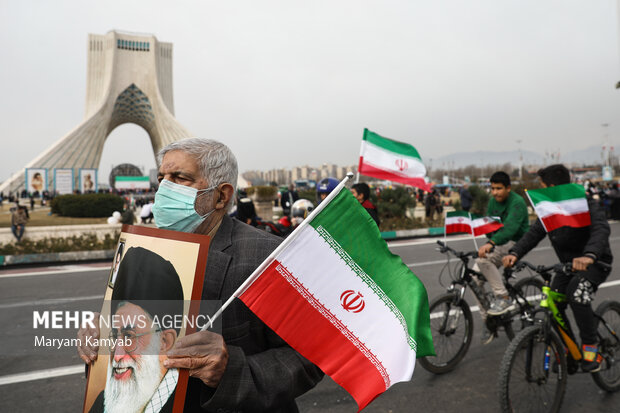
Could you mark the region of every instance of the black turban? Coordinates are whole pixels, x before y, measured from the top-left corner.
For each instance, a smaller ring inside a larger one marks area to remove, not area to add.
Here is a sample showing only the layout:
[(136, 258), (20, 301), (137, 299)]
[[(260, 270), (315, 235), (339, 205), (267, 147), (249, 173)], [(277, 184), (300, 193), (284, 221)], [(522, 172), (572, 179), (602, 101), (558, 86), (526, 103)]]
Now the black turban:
[[(132, 247), (125, 254), (119, 266), (118, 273), (114, 284), (112, 296), (112, 314), (115, 314), (121, 302), (130, 302), (140, 307), (150, 315), (153, 319), (157, 316), (162, 329), (174, 328), (179, 334), (180, 329), (177, 323), (173, 324), (175, 315), (183, 316), (184, 299), (183, 291), (179, 276), (171, 263), (152, 251), (139, 247)], [(167, 315), (171, 317), (166, 317), (166, 322), (162, 324), (162, 318)]]

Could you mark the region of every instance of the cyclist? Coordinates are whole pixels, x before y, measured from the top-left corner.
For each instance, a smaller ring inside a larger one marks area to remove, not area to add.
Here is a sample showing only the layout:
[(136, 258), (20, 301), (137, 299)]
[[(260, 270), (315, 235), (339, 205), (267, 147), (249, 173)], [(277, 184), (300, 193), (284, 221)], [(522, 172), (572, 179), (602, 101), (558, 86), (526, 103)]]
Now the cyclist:
[[(511, 191), (511, 183), (509, 175), (502, 171), (497, 171), (490, 178), (492, 196), (487, 207), (487, 215), (500, 218), (503, 225), (500, 229), (492, 233), (487, 234), (488, 241), (479, 248), (476, 264), (490, 285), (495, 297), (488, 311), (488, 315), (500, 315), (514, 309), (515, 305), (510, 298), (505, 286), (499, 269), (502, 259), (519, 239), (527, 232), (529, 225), (527, 206), (522, 197), (516, 193)], [(483, 344), (489, 344), (498, 333), (484, 329), (482, 340)], [(482, 310), (480, 315), (485, 319), (486, 315)]]
[[(604, 213), (595, 200), (587, 199), (591, 221), (590, 226), (581, 228), (561, 227), (549, 232), (549, 238), (558, 258), (562, 262), (571, 262), (573, 272), (557, 274), (552, 281), (551, 288), (566, 295), (580, 333), (583, 357), (581, 365), (583, 372), (595, 372), (600, 370), (601, 357), (598, 353), (597, 324), (591, 304), (598, 286), (605, 281), (611, 270), (610, 266), (603, 267), (595, 264), (600, 261), (611, 265), (613, 259), (609, 243), (610, 228)], [(504, 266), (509, 267), (535, 247), (545, 237), (546, 232), (540, 220), (537, 220), (526, 234), (510, 249), (509, 254), (503, 260)], [(564, 165), (556, 164), (537, 171), (543, 187), (548, 187), (570, 183), (570, 173)], [(564, 314), (566, 303), (558, 305)]]

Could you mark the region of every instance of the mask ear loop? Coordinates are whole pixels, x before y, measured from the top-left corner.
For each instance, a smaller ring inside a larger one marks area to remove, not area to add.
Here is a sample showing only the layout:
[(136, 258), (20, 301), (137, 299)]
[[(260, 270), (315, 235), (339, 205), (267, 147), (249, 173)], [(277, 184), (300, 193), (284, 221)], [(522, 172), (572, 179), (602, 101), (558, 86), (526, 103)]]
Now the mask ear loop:
[[(196, 191), (198, 192), (195, 199), (197, 200), (199, 196), (201, 196), (210, 191), (217, 188), (220, 185), (215, 185), (215, 186), (200, 190)], [(204, 215), (198, 215), (204, 220), (210, 216), (214, 211), (215, 213), (215, 209), (212, 209), (212, 210), (208, 212)]]

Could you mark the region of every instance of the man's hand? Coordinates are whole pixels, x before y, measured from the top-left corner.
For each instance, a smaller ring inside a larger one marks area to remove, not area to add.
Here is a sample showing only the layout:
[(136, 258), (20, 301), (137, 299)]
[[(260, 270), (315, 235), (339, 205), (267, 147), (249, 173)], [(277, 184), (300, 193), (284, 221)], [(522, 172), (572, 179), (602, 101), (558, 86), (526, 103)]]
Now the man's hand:
[(486, 243), (480, 247), (478, 251), (478, 257), (481, 258), (486, 258), (487, 254), (491, 252), (494, 248), (494, 247), (495, 246), (490, 243)]
[(228, 359), (228, 353), (226, 345), (221, 335), (207, 331), (201, 331), (186, 336), (178, 340), (173, 348), (167, 353), (168, 359), (164, 361), (164, 367), (169, 368), (184, 368), (189, 369), (190, 376), (201, 379), (208, 387), (217, 387), (223, 375), (227, 365)]
[(96, 312), (94, 314), (95, 316), (93, 322), (96, 328), (87, 327), (79, 329), (77, 334), (78, 342), (78, 354), (83, 361), (87, 364), (89, 364), (97, 359), (98, 353), (98, 346), (89, 346), (89, 341), (87, 341), (86, 337), (90, 337), (92, 342), (92, 338), (99, 339), (99, 325), (100, 313)]
[(586, 256), (581, 256), (583, 257), (578, 257), (573, 259), (572, 265), (573, 271), (585, 271), (589, 265), (590, 265), (594, 263), (594, 259), (590, 257)]
[(509, 254), (502, 258), (502, 265), (506, 268), (511, 268), (517, 262), (517, 258), (515, 255)]

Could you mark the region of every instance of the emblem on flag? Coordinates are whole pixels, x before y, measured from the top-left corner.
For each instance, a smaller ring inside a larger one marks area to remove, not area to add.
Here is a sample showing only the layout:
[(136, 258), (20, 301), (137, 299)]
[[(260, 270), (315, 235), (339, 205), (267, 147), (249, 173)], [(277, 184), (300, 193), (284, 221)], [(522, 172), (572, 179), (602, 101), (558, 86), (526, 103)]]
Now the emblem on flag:
[(402, 159), (398, 159), (395, 161), (396, 167), (397, 165), (398, 170), (402, 172), (408, 168), (408, 164), (406, 160)]
[(358, 313), (362, 311), (365, 307), (365, 303), (363, 299), (363, 295), (359, 292), (356, 293), (354, 290), (347, 290), (341, 294), (340, 298), (342, 307), (349, 312)]

